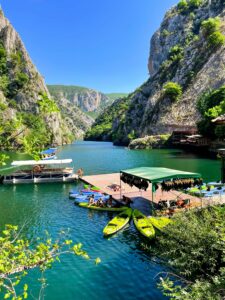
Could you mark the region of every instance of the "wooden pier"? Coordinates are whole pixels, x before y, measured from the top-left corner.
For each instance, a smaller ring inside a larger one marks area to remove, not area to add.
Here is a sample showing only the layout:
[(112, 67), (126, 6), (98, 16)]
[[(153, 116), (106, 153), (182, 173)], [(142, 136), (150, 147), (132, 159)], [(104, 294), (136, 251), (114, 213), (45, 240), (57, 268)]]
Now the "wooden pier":
[[(145, 207), (149, 207), (152, 200), (152, 188), (151, 183), (146, 191), (140, 190), (134, 186), (132, 187), (125, 183), (121, 182), (121, 190), (120, 187), (120, 173), (112, 173), (110, 174), (105, 174), (85, 176), (81, 178), (82, 181), (92, 186), (96, 186), (100, 188), (102, 192), (111, 195), (115, 200), (120, 201), (123, 195), (130, 198), (134, 203), (134, 207), (140, 208), (140, 204)], [(157, 204), (161, 200), (176, 200), (178, 197), (182, 199), (187, 199), (187, 198), (191, 200), (192, 206), (201, 206), (201, 201), (199, 198), (179, 192), (173, 190), (169, 192), (162, 191), (160, 187), (155, 194), (154, 199), (154, 203)]]

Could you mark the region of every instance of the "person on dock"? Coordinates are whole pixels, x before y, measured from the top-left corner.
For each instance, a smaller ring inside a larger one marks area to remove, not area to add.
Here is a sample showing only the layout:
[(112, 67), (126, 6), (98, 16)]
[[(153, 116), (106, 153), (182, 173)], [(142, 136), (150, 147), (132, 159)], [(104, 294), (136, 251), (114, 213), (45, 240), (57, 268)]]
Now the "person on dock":
[(82, 168), (79, 168), (77, 171), (78, 178), (82, 178), (84, 174), (84, 172)]

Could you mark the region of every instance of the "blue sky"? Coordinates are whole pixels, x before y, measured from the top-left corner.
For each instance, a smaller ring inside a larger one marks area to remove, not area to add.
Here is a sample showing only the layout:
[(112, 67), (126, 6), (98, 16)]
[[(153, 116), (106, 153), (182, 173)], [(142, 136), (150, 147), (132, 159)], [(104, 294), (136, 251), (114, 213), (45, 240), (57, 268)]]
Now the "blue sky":
[(19, 33), (33, 61), (48, 84), (69, 84), (85, 86), (105, 92), (130, 92), (136, 88), (148, 78), (147, 64), (149, 53), (150, 38), (154, 32), (158, 28), (167, 9), (178, 2), (178, 0), (68, 0), (61, 1), (56, 0), (0, 0), (1, 4), (6, 15)]

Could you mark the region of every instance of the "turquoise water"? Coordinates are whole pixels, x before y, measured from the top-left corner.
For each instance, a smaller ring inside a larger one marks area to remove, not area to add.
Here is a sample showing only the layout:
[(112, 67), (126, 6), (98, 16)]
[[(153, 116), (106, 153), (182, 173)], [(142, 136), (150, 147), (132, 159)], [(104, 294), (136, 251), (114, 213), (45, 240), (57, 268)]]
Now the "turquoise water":
[[(61, 229), (70, 228), (71, 237), (76, 242), (82, 242), (89, 255), (94, 258), (101, 257), (102, 263), (96, 267), (93, 261), (87, 261), (71, 255), (63, 256), (60, 263), (56, 263), (52, 269), (46, 272), (48, 283), (45, 293), (47, 300), (98, 299), (166, 299), (156, 287), (157, 281), (155, 277), (158, 273), (165, 270), (156, 259), (143, 250), (142, 243), (146, 243), (139, 235), (132, 224), (110, 239), (103, 239), (102, 230), (107, 223), (115, 214), (92, 211), (80, 208), (74, 205), (72, 201), (68, 199), (68, 193), (71, 188), (81, 189), (81, 185), (67, 184), (41, 184), (38, 185), (0, 186), (0, 229), (7, 223), (17, 224), (21, 226), (26, 223), (24, 233), (31, 238), (41, 235), (46, 229), (54, 238)], [(73, 158), (75, 169), (82, 167), (86, 174), (91, 174), (117, 172), (121, 169), (139, 166), (162, 166), (203, 173), (205, 180), (217, 180), (220, 176), (220, 161), (203, 158), (177, 150), (132, 151), (122, 147), (115, 147), (110, 143), (78, 142), (73, 145), (65, 146), (59, 149), (58, 158)], [(34, 296), (38, 296), (39, 286), (37, 279), (38, 275), (36, 271), (32, 271), (29, 275), (30, 288)]]

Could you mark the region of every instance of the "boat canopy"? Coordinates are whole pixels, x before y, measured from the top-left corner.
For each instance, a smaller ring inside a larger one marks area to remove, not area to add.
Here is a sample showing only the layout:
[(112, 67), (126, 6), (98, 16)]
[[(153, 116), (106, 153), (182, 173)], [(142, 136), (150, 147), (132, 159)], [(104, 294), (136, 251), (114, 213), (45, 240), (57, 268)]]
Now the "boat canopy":
[(124, 170), (121, 170), (120, 173), (122, 173), (132, 175), (139, 178), (144, 179), (152, 183), (158, 183), (164, 180), (173, 179), (195, 178), (201, 178), (201, 174), (188, 172), (177, 170), (167, 168), (153, 167), (141, 167), (137, 168)]
[(72, 163), (72, 159), (63, 159), (61, 160), (37, 160), (39, 161), (33, 160), (18, 161), (14, 161), (10, 164), (13, 166), (26, 166), (43, 165), (48, 165), (63, 164), (67, 164)]
[(50, 148), (46, 150), (45, 150), (39, 153), (43, 155), (46, 154), (48, 155), (53, 154), (56, 152), (57, 148)]

